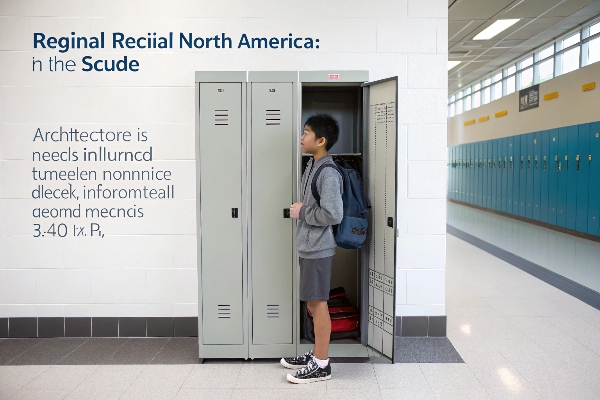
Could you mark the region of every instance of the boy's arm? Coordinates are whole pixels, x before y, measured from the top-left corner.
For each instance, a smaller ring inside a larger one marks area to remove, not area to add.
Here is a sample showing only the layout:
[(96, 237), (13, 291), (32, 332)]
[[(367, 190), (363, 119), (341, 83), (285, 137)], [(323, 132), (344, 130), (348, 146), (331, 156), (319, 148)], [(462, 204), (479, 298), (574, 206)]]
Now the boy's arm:
[(321, 172), (322, 183), (319, 188), (319, 193), (321, 197), (320, 202), (320, 206), (311, 207), (303, 204), (300, 210), (299, 220), (303, 220), (310, 225), (317, 226), (322, 226), (335, 225), (341, 222), (343, 215), (343, 209), (342, 194), (343, 190), (341, 177), (338, 172), (329, 168), (327, 168)]

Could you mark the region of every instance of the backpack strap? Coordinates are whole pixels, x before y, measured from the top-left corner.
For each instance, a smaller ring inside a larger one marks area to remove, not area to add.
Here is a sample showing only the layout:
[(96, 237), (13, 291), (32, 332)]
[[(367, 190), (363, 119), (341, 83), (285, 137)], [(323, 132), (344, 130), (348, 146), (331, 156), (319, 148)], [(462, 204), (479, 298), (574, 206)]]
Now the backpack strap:
[(313, 196), (317, 202), (317, 203), (320, 208), (320, 196), (318, 192), (317, 185), (317, 181), (320, 174), (323, 169), (327, 167), (336, 168), (334, 169), (338, 170), (336, 165), (329, 163), (325, 163), (320, 166), (317, 170), (313, 176), (313, 178), (311, 184), (311, 191)]

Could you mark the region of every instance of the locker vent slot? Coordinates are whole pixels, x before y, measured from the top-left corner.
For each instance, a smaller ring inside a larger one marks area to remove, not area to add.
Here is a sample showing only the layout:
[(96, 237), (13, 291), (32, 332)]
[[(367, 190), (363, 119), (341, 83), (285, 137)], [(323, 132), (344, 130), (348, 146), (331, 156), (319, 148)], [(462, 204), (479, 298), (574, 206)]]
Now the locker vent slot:
[(266, 110), (266, 125), (281, 125), (281, 110)]
[(279, 305), (267, 305), (267, 318), (279, 318)]
[(227, 318), (227, 319), (231, 318), (231, 306), (229, 305), (218, 305), (218, 318)]
[(215, 110), (215, 124), (216, 126), (221, 125), (227, 126), (228, 124), (228, 110)]

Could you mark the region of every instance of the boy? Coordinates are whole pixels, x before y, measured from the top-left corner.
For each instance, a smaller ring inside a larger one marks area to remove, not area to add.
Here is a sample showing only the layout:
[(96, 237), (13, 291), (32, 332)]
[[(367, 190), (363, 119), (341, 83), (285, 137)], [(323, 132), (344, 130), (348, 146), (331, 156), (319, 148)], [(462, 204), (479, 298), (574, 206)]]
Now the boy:
[(331, 329), (331, 324), (327, 302), (329, 295), (333, 255), (335, 254), (336, 245), (331, 225), (339, 224), (343, 216), (342, 192), (343, 188), (341, 174), (334, 168), (326, 167), (321, 170), (316, 182), (320, 200), (320, 206), (312, 195), (311, 186), (314, 174), (320, 166), (326, 163), (333, 164), (333, 158), (327, 153), (339, 138), (339, 126), (335, 119), (325, 114), (312, 115), (306, 122), (301, 140), (302, 152), (313, 155), (302, 177), (302, 201), (291, 205), (290, 216), (297, 219), (296, 242), (300, 264), (300, 300), (306, 302), (313, 317), (315, 336), (315, 344), (312, 350), (298, 357), (281, 359), (281, 364), (285, 367), (298, 370), (295, 375), (287, 374), (288, 381), (295, 383), (306, 383), (331, 379), (331, 369), (328, 356), (328, 351)]

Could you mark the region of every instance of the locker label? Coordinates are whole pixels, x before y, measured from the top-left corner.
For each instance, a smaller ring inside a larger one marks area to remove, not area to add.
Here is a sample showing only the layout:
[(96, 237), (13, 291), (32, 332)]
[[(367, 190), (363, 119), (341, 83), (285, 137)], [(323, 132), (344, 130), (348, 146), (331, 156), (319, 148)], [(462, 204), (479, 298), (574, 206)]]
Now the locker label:
[(269, 89), (269, 92), (272, 93), (277, 91), (273, 88), (274, 89)]

